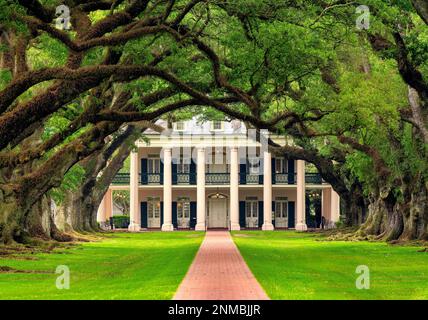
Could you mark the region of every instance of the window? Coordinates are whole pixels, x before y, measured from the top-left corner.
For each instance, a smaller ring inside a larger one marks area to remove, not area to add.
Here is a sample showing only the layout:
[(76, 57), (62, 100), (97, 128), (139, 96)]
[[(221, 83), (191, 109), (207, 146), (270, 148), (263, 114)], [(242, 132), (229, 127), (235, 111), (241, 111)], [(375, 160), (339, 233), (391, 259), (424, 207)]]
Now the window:
[(182, 174), (188, 174), (190, 171), (190, 164), (182, 161), (178, 164), (177, 165), (177, 173)]
[(260, 163), (259, 158), (250, 158), (249, 161), (249, 173), (252, 174), (259, 174), (260, 167)]
[(190, 218), (190, 199), (186, 197), (182, 197), (184, 198), (178, 198), (177, 205), (177, 216), (179, 219), (184, 218)]
[(275, 218), (278, 219), (284, 218), (287, 219), (288, 217), (288, 202), (285, 200), (277, 200), (275, 203)]
[(249, 218), (257, 218), (258, 216), (258, 201), (256, 200), (247, 200), (246, 203), (246, 217)]
[(148, 200), (148, 217), (151, 218), (159, 218), (160, 216), (160, 198), (155, 198), (149, 197)]
[(287, 173), (286, 162), (284, 158), (276, 158), (275, 161), (275, 173)]
[(158, 156), (156, 155), (149, 155), (148, 162), (148, 173), (151, 174), (159, 174), (160, 172), (160, 160)]
[(185, 129), (185, 122), (183, 121), (179, 121), (175, 123), (174, 122), (174, 127), (175, 131), (184, 131)]
[(211, 130), (214, 131), (219, 131), (223, 130), (223, 123), (222, 121), (218, 121), (216, 120), (211, 122)]

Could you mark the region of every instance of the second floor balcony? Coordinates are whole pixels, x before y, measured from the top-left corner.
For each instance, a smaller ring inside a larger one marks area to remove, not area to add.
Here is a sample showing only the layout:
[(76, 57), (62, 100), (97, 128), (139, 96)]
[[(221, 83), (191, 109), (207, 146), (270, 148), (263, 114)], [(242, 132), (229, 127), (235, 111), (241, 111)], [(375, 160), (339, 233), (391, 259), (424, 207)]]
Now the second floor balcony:
[[(205, 181), (206, 185), (230, 185), (230, 173), (225, 172), (223, 173), (205, 173)], [(197, 177), (197, 173), (172, 173), (172, 181), (173, 185), (196, 185)], [(297, 180), (296, 173), (272, 173), (272, 184), (277, 185), (295, 185)], [(145, 173), (143, 174), (139, 174), (139, 185), (163, 185), (163, 173)], [(240, 185), (263, 185), (263, 175), (246, 173), (239, 173), (238, 181)], [(118, 173), (115, 177), (112, 182), (113, 185), (122, 186), (129, 185), (130, 181), (130, 173)], [(305, 180), (306, 184), (319, 185), (325, 183), (319, 173), (305, 173)]]

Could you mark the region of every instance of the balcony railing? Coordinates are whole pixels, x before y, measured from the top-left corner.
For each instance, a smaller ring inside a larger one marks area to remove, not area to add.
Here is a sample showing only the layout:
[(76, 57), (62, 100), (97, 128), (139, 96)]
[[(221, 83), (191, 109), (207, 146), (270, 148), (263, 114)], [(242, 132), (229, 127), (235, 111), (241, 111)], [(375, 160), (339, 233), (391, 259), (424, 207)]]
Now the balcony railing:
[[(230, 173), (206, 173), (206, 184), (230, 184)], [(178, 173), (173, 176), (173, 183), (183, 185), (192, 185), (196, 184), (196, 173)], [(163, 184), (161, 173), (146, 173), (140, 174), (139, 184)], [(287, 173), (274, 173), (272, 179), (274, 184), (296, 184), (296, 174), (291, 176)], [(118, 173), (114, 178), (112, 182), (113, 185), (130, 185), (130, 173)], [(305, 173), (305, 180), (306, 184), (320, 184), (325, 183), (319, 173)], [(240, 182), (240, 184), (263, 184), (263, 180), (258, 174), (246, 174), (244, 182)], [(242, 175), (240, 179), (242, 181)]]
[(322, 184), (323, 182), (321, 175), (322, 174), (316, 173), (306, 173), (305, 176), (305, 183), (308, 184)]
[(175, 173), (177, 174), (173, 174), (173, 183), (176, 184), (180, 184), (187, 185), (192, 184), (190, 185), (196, 184), (196, 173)]
[(296, 182), (296, 174), (294, 173), (289, 173), (285, 172), (287, 173), (274, 173), (272, 178), (273, 184), (295, 184)]
[(159, 173), (142, 173), (144, 174), (140, 174), (140, 184), (161, 184), (161, 174)]
[(130, 174), (128, 173), (117, 173), (115, 177), (113, 179), (112, 184), (115, 185), (129, 185), (130, 183)]
[(246, 184), (260, 184), (260, 176), (257, 174), (247, 174), (246, 177)]
[(206, 173), (206, 184), (229, 184), (230, 180), (230, 174), (228, 173)]

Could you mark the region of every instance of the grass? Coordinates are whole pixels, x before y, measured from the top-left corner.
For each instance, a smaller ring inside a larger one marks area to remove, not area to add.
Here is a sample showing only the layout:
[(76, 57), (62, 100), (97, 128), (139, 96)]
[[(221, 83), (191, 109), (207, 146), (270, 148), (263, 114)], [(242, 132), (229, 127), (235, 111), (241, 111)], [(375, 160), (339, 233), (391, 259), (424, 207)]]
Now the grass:
[[(117, 233), (108, 236), (101, 241), (84, 243), (69, 249), (56, 250), (51, 253), (35, 254), (36, 260), (13, 259), (6, 257), (0, 259), (0, 266), (4, 266), (33, 273), (0, 273), (0, 299), (171, 299), (188, 269), (203, 239), (203, 233), (195, 232), (175, 232), (171, 233), (152, 232), (135, 234), (127, 233)], [(70, 289), (57, 290), (55, 283), (58, 276), (55, 272), (58, 265), (67, 265), (70, 270)], [(37, 273), (33, 271), (40, 271), (46, 273)]]
[[(369, 242), (316, 241), (321, 239), (319, 235), (307, 233), (285, 232), (276, 232), (245, 231), (233, 233), (234, 240), (243, 256), (253, 273), (267, 293), (273, 299), (428, 299), (428, 252), (417, 252), (422, 248), (407, 246), (393, 246), (385, 243)], [(355, 268), (360, 265), (365, 265), (369, 267), (370, 273), (370, 290), (358, 290), (355, 285), (358, 275)]]

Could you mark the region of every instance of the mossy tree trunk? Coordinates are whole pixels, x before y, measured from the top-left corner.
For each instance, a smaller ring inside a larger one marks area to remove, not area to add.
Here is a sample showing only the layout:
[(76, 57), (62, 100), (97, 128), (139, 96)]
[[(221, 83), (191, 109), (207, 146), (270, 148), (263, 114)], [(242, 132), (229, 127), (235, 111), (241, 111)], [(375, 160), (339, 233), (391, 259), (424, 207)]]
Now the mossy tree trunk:
[(402, 193), (398, 196), (390, 191), (384, 191), (371, 196), (369, 208), (369, 213), (367, 221), (363, 224), (358, 232), (359, 235), (369, 235), (388, 241), (428, 240), (428, 189), (422, 178), (414, 180), (411, 184), (405, 185), (402, 189)]

